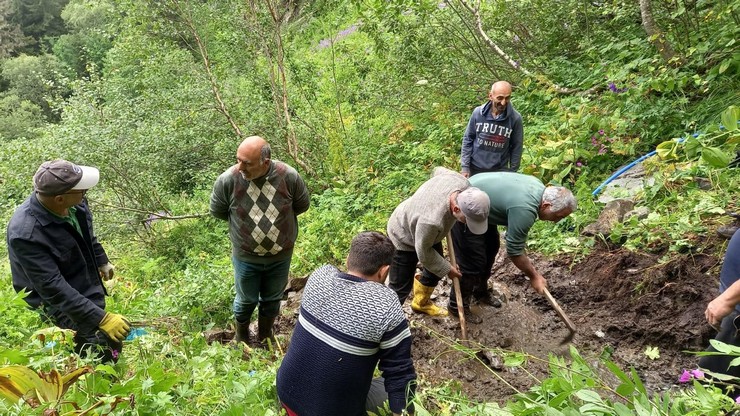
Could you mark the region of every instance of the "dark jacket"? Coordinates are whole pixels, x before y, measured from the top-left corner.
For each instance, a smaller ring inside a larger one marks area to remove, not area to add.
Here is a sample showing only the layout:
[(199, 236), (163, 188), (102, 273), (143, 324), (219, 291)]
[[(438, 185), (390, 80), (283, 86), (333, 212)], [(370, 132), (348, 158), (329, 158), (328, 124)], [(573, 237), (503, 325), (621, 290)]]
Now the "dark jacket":
[(105, 314), (105, 299), (106, 291), (98, 272), (98, 266), (108, 263), (107, 255), (93, 233), (92, 218), (85, 199), (76, 208), (76, 217), (79, 223), (82, 235), (70, 224), (50, 213), (38, 200), (34, 193), (17, 208), (8, 225), (7, 234), (7, 244), (14, 289), (18, 291), (25, 289), (30, 293), (25, 299), (30, 306), (36, 308), (42, 305), (64, 313), (68, 316), (81, 328), (96, 328)]

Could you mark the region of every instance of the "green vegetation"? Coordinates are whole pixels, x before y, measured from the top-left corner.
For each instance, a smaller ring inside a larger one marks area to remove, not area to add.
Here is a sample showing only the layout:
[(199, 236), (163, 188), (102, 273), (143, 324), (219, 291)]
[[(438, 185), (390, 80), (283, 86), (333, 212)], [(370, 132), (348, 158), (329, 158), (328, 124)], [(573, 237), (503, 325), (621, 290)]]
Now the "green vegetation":
[[(225, 224), (207, 217), (208, 196), (215, 177), (233, 162), (239, 135), (259, 134), (271, 141), (275, 157), (296, 167), (308, 179), (313, 206), (303, 217), (291, 274), (301, 277), (323, 263), (342, 264), (352, 235), (364, 229), (384, 230), (387, 217), (438, 165), (458, 169), (461, 136), (472, 109), (484, 101), (492, 80), (507, 79), (516, 86), (512, 101), (525, 120), (524, 172), (573, 188), (581, 205), (578, 212), (557, 225), (538, 223), (530, 236), (530, 250), (551, 254), (562, 251), (584, 256), (596, 242), (580, 236), (581, 229), (595, 220), (602, 206), (590, 193), (617, 168), (655, 149), (659, 155), (644, 162), (656, 181), (637, 196), (637, 205), (651, 208), (647, 219), (632, 218), (605, 237), (612, 244), (670, 255), (704, 250), (702, 238), (728, 219), (722, 211), (738, 208), (739, 169), (727, 167), (739, 147), (740, 1), (602, 2), (524, 0), (511, 2), (345, 0), (341, 1), (265, 1), (0, 0), (0, 208), (0, 226), (4, 229), (15, 207), (30, 194), (32, 174), (42, 161), (58, 157), (101, 168), (101, 183), (88, 194), (96, 219), (97, 232), (118, 270), (108, 308), (134, 320), (149, 333), (128, 343), (119, 363), (112, 367), (71, 356), (70, 334), (49, 330), (12, 290), (4, 240), (0, 247), (0, 365), (20, 365), (47, 373), (55, 369), (61, 374), (90, 365), (95, 370), (73, 383), (60, 402), (52, 401), (34, 410), (27, 404), (0, 402), (2, 414), (40, 414), (47, 405), (73, 415), (76, 407), (100, 414), (279, 414), (274, 386), (280, 352), (250, 351), (206, 341), (201, 332), (230, 322), (233, 286)], [(635, 372), (605, 364), (620, 383), (612, 387), (572, 350), (570, 364), (551, 357), (552, 377), (504, 405), (472, 403), (450, 386), (421, 385), (418, 414), (631, 414), (721, 414), (734, 406), (714, 388), (700, 385), (656, 397), (646, 392)], [(697, 177), (709, 181), (710, 190), (699, 189)], [(168, 218), (144, 224), (155, 212)]]

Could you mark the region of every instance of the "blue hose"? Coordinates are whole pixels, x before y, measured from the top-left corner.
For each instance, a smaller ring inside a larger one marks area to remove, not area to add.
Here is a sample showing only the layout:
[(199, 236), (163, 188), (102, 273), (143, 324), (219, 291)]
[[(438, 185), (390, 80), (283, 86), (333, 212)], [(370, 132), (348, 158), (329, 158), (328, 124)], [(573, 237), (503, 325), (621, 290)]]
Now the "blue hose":
[(653, 150), (627, 165), (620, 169), (612, 175), (600, 185), (592, 192), (592, 196), (597, 196), (602, 190), (602, 189), (612, 181), (620, 176), (624, 173), (629, 170), (637, 164), (650, 157), (656, 154), (657, 150)]
[[(612, 175), (600, 185), (592, 192), (592, 196), (597, 196), (601, 192), (604, 187), (614, 180), (639, 163), (646, 159), (655, 155), (657, 151), (653, 150), (627, 165), (620, 169)], [(682, 143), (687, 139), (682, 137), (677, 139), (676, 139), (678, 143)], [(695, 138), (699, 136), (699, 133), (695, 133), (691, 135)]]

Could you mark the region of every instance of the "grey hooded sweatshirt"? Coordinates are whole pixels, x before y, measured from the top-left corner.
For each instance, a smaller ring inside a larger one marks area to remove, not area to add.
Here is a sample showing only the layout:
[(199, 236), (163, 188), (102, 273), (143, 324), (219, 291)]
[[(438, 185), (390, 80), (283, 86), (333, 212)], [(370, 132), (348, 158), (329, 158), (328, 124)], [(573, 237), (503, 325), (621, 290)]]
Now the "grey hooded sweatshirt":
[(492, 102), (488, 102), (474, 109), (462, 139), (461, 160), (461, 168), (462, 172), (474, 174), (482, 172), (508, 171), (515, 172), (519, 170), (523, 147), (523, 135), (522, 118), (509, 101), (504, 112), (495, 119), (491, 112)]

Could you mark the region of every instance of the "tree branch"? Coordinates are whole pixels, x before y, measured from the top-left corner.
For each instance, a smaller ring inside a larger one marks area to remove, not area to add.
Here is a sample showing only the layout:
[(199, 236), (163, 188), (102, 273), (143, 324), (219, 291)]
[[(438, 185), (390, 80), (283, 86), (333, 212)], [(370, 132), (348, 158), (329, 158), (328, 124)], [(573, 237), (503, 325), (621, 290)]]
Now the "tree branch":
[(560, 94), (570, 94), (579, 93), (587, 95), (595, 92), (601, 87), (595, 86), (585, 91), (580, 91), (577, 89), (563, 87), (551, 82), (543, 75), (533, 73), (518, 63), (493, 41), (484, 30), (480, 13), (480, 0), (477, 0), (475, 6), (470, 5), (466, 0), (458, 0), (474, 17), (476, 24), (477, 33), (492, 50), (507, 64), (512, 68), (520, 72), (524, 75), (535, 79), (540, 83), (545, 85)]
[(221, 96), (219, 87), (216, 78), (212, 72), (210, 59), (205, 42), (201, 38), (197, 29), (189, 12), (183, 9), (179, 0), (170, 0), (193, 37), (198, 47), (198, 51), (201, 57), (210, 85), (214, 98), (217, 103), (217, 111), (225, 117), (238, 137), (242, 137), (242, 132), (233, 118), (230, 114)]
[[(287, 133), (287, 142), (288, 152), (292, 159), (310, 176), (316, 176), (315, 172), (308, 163), (301, 158), (295, 130), (292, 123), (288, 102), (287, 89), (287, 79), (284, 64), (284, 49), (282, 41), (282, 25), (284, 16), (278, 15), (277, 11), (270, 0), (264, 0), (271, 17), (273, 28), (273, 39), (275, 43), (276, 56), (275, 57), (267, 44), (267, 42), (263, 43), (263, 50), (270, 65), (270, 81), (274, 99), (276, 106), (276, 113), (280, 119), (284, 120)], [(251, 2), (253, 13), (257, 14), (256, 8), (253, 2)], [(276, 77), (274, 73), (275, 66), (279, 75)], [(280, 87), (277, 83), (276, 78), (280, 81)]]

